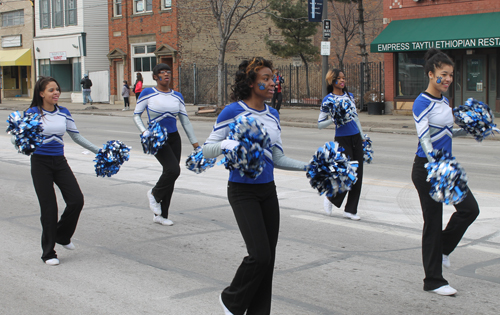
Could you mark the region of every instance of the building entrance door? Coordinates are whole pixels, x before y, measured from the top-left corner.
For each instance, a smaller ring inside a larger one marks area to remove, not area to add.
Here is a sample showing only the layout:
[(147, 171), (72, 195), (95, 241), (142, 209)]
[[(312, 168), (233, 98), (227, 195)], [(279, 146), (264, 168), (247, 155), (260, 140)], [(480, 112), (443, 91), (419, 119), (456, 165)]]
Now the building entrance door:
[(479, 101), (487, 103), (487, 77), (486, 68), (487, 70), (486, 61), (486, 55), (466, 55), (464, 60), (463, 83), (464, 81), (463, 97), (464, 101), (469, 98), (473, 98)]
[[(124, 76), (124, 66), (123, 62), (117, 62), (116, 65), (116, 83), (117, 91), (116, 100), (118, 101), (122, 101), (123, 99), (123, 97), (121, 93), (122, 91)], [(129, 84), (130, 87), (130, 82), (128, 82)]]

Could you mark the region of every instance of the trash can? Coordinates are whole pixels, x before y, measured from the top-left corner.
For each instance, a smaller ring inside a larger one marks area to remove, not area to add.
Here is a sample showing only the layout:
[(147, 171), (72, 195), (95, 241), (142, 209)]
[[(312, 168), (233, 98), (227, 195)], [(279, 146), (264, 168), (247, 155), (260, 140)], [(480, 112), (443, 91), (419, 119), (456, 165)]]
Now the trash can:
[(368, 114), (371, 115), (381, 115), (385, 114), (385, 103), (383, 102), (371, 102), (367, 104), (368, 110)]

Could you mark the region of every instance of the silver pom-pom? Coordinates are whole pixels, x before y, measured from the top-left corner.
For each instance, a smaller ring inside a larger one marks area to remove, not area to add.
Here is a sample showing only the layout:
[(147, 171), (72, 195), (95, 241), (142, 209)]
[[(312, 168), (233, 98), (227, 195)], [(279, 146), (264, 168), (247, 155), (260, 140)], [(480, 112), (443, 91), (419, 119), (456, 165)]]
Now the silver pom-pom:
[(214, 158), (208, 159), (203, 156), (203, 152), (201, 147), (198, 147), (187, 157), (186, 162), (186, 167), (197, 174), (199, 174), (207, 170), (215, 165), (216, 159), (217, 158)]
[(358, 167), (358, 161), (351, 161), (342, 152), (345, 150), (336, 142), (328, 142), (322, 147), (320, 147), (312, 158), (309, 165), (307, 166), (306, 175), (309, 180), (312, 187), (318, 191), (320, 195), (325, 194), (329, 197), (335, 196), (340, 193), (350, 190), (357, 180), (357, 175), (356, 171)]

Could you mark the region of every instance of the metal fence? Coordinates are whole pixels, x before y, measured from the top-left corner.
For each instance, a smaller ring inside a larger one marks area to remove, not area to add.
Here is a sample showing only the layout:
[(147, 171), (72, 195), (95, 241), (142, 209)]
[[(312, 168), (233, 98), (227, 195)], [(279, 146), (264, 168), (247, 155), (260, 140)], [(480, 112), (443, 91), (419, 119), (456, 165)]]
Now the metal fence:
[[(319, 106), (323, 98), (322, 91), (322, 65), (310, 64), (307, 70), (305, 66), (296, 67), (291, 65), (278, 67), (285, 81), (282, 85), (283, 106)], [(383, 101), (384, 89), (384, 72), (383, 63), (356, 64), (345, 64), (344, 71), (349, 91), (354, 94), (359, 110), (366, 110), (366, 102), (371, 101)], [(179, 86), (186, 102), (199, 105), (217, 104), (217, 66), (201, 66), (194, 64), (185, 64), (179, 68), (180, 79)], [(224, 97), (224, 104), (228, 104), (230, 100), (231, 86), (238, 66), (225, 64), (223, 75), (224, 87), (223, 93)]]

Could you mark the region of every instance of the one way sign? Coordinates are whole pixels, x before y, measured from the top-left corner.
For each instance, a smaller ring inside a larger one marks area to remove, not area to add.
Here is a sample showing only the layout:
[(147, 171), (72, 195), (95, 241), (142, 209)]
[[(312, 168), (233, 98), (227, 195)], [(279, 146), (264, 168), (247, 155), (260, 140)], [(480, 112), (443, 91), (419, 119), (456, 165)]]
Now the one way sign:
[(308, 21), (311, 22), (322, 22), (323, 2), (323, 0), (308, 0)]

